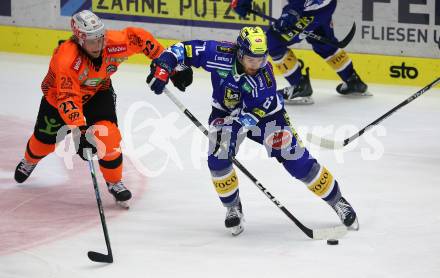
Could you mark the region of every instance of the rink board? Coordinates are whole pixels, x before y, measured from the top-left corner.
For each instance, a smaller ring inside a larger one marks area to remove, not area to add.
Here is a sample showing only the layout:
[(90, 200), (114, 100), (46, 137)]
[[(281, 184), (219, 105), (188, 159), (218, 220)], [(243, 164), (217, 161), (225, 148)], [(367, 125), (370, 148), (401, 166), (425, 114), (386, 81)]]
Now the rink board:
[[(363, 54), (349, 53), (355, 66), (356, 70), (366, 82), (372, 83), (402, 85), (419, 86), (424, 86), (429, 83), (437, 77), (436, 73), (440, 72), (440, 60), (427, 58), (391, 56), (383, 55)], [(4, 26), (0, 26), (0, 36), (4, 39), (0, 47), (0, 51), (42, 55), (50, 55), (60, 39), (67, 39), (71, 36), (71, 31), (65, 31), (22, 27)], [(320, 79), (337, 80), (338, 76), (320, 57), (310, 50), (297, 49), (295, 52), (298, 57), (306, 62), (304, 63), (311, 68), (310, 72), (312, 78)], [(129, 63), (148, 63), (143, 55), (137, 55), (129, 59)], [(168, 46), (176, 42), (175, 40), (163, 39), (158, 39), (164, 46)]]

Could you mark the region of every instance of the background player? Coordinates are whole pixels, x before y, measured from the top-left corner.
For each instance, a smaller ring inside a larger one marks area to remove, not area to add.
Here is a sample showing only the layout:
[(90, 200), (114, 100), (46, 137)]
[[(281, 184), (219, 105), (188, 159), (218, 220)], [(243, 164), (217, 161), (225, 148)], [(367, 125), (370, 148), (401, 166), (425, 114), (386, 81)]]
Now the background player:
[(316, 161), (303, 146), (291, 124), (284, 107), (282, 96), (276, 90), (276, 84), (271, 64), (267, 62), (267, 46), (265, 32), (259, 27), (245, 27), (240, 32), (236, 44), (224, 42), (195, 40), (182, 42), (174, 45), (160, 55), (151, 65), (151, 72), (147, 79), (151, 89), (157, 94), (161, 94), (168, 81), (168, 77), (178, 65), (201, 67), (211, 73), (212, 92), (212, 111), (209, 118), (210, 130), (210, 150), (208, 156), (208, 164), (215, 188), (222, 203), (227, 209), (225, 224), (235, 236), (243, 231), (242, 220), (243, 215), (239, 192), (237, 176), (229, 158), (236, 155), (239, 145), (246, 136), (252, 140), (265, 146), (269, 156), (276, 158), (292, 176), (302, 181), (313, 192), (333, 207), (344, 224), (353, 229), (359, 229), (356, 213), (348, 202), (342, 197), (338, 183), (327, 169)]
[[(43, 94), (34, 131), (26, 146), (25, 156), (18, 165), (15, 172), (15, 180), (19, 183), (24, 182), (30, 175), (41, 159), (55, 150), (55, 143), (64, 138), (67, 132), (60, 132), (62, 127), (67, 126), (72, 132), (78, 154), (83, 160), (88, 159), (83, 149), (90, 148), (94, 154), (98, 151), (100, 169), (107, 184), (109, 192), (114, 196), (117, 201), (128, 201), (131, 197), (131, 193), (124, 185), (122, 178), (123, 157), (120, 145), (121, 135), (118, 126), (115, 106), (116, 98), (110, 77), (117, 71), (119, 64), (128, 59), (131, 55), (142, 52), (151, 59), (157, 58), (164, 48), (149, 32), (139, 28), (130, 27), (120, 31), (106, 29), (101, 19), (87, 9), (74, 15), (71, 20), (72, 37), (55, 49), (50, 63), (48, 72), (42, 83), (41, 87)], [(86, 138), (93, 138), (103, 144), (95, 144)], [(97, 127), (104, 127), (107, 132), (97, 132)], [(179, 74), (173, 77), (181, 89), (182, 83), (177, 81)]]
[[(319, 35), (336, 41), (333, 28), (332, 16), (335, 10), (337, 2), (336, 0), (289, 0), (282, 10), (281, 17), (268, 29), (267, 34), (269, 54), (272, 58), (275, 65), (291, 85), (281, 90), (285, 99), (287, 104), (310, 104), (314, 102), (311, 96), (313, 91), (310, 82), (308, 68), (306, 68), (306, 74), (302, 75), (301, 71), (303, 66), (297, 58), (292, 50), (295, 44), (300, 42), (304, 37), (301, 36), (301, 30), (312, 31)], [(329, 65), (339, 76), (343, 82), (336, 87), (336, 91), (343, 95), (359, 95), (363, 96), (370, 95), (367, 91), (367, 86), (360, 78), (354, 69), (352, 61), (346, 52), (333, 46), (328, 45), (307, 37), (306, 41), (312, 45), (313, 51), (323, 58)], [(251, 8), (252, 0), (234, 0), (231, 5), (234, 9), (241, 17), (245, 17)], [(295, 28), (300, 31), (294, 31)]]

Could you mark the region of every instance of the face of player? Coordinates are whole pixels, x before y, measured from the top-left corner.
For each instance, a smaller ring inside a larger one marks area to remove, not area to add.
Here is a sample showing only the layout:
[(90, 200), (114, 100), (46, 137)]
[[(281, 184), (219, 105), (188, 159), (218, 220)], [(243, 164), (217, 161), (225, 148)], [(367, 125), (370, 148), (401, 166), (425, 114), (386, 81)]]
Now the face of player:
[(243, 66), (245, 73), (249, 75), (256, 75), (259, 69), (263, 67), (266, 62), (267, 58), (268, 57), (250, 57), (252, 56), (243, 55), (241, 62)]
[(84, 50), (92, 57), (94, 58), (98, 58), (101, 54), (101, 52), (104, 47), (105, 42), (105, 38), (104, 37), (97, 39), (85, 40), (83, 46)]

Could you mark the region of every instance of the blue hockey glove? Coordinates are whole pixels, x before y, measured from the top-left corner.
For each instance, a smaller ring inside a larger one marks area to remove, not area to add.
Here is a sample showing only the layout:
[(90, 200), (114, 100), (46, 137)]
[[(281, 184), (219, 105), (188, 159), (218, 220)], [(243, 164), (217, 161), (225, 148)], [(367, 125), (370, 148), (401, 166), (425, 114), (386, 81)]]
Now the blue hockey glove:
[(238, 121), (243, 127), (248, 128), (254, 126), (259, 122), (258, 118), (254, 115), (253, 114), (241, 111), (241, 112), (238, 116)]
[(177, 60), (176, 55), (168, 51), (164, 51), (158, 58), (154, 59), (150, 66), (150, 73), (148, 76), (146, 81), (149, 86), (153, 92), (160, 95), (163, 91), (170, 78), (170, 75), (173, 71), (177, 65)]
[(251, 6), (252, 0), (234, 0), (231, 2), (231, 6), (234, 10), (240, 17), (245, 17), (248, 13), (250, 9), (251, 11)]
[(273, 24), (274, 29), (279, 32), (283, 33), (287, 33), (291, 31), (295, 25), (295, 23), (300, 19), (300, 15), (295, 11), (293, 10), (283, 10), (283, 12), (279, 19)]

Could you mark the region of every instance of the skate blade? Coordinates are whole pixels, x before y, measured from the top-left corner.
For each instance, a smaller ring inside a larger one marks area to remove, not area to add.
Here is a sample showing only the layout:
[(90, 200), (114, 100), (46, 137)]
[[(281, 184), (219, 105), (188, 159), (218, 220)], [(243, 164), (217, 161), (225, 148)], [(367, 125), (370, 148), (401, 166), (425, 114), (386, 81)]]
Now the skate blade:
[(290, 105), (309, 105), (314, 104), (314, 101), (312, 97), (308, 96), (309, 97), (296, 97), (293, 99), (286, 99), (284, 100), (285, 104)]
[(342, 96), (347, 97), (359, 98), (360, 97), (366, 97), (373, 96), (373, 94), (368, 91), (364, 92), (354, 92), (347, 94), (341, 94)]
[(233, 227), (229, 228), (233, 236), (237, 236), (242, 233), (244, 229), (242, 225), (240, 223), (240, 225)]
[(358, 221), (357, 216), (356, 218), (352, 225), (346, 228), (349, 230), (352, 231), (358, 231), (360, 227)]
[(128, 201), (115, 201), (117, 205), (118, 206), (125, 209), (129, 209), (130, 207)]

